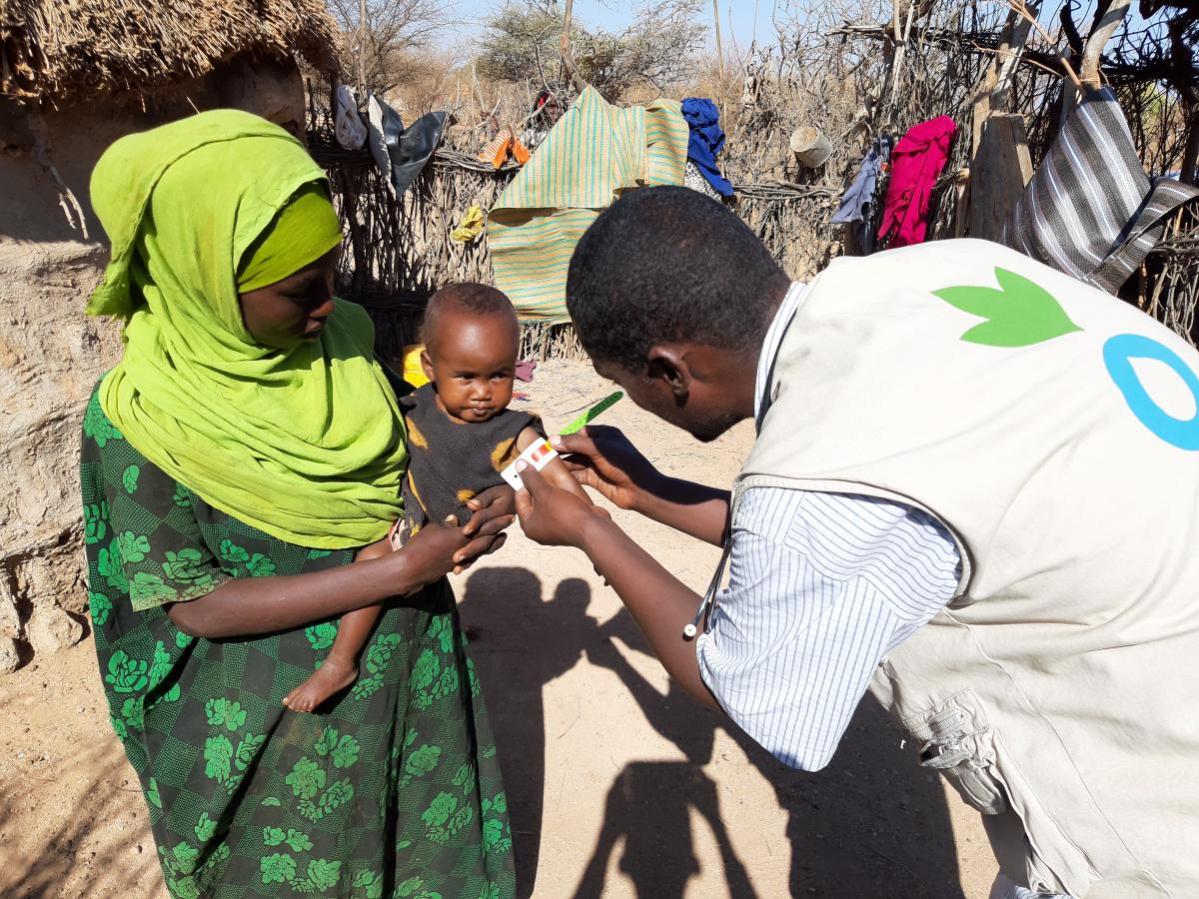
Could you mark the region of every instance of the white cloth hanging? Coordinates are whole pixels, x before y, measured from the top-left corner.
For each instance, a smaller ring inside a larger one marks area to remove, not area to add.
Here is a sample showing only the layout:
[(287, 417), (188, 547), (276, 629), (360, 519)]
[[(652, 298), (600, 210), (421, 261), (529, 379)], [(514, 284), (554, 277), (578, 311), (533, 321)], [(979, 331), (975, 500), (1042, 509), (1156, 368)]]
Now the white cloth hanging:
[(335, 136), (339, 144), (347, 150), (361, 149), (366, 142), (367, 130), (359, 115), (355, 96), (347, 85), (337, 85), (334, 97), (334, 116)]

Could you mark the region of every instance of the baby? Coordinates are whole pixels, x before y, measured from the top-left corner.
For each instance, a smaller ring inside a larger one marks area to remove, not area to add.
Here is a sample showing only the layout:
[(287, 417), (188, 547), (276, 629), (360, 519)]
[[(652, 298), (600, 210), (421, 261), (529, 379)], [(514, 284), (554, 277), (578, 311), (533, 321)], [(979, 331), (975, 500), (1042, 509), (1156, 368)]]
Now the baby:
[[(500, 473), (529, 445), (545, 438), (538, 418), (507, 408), (512, 396), (520, 333), (515, 311), (504, 293), (483, 284), (464, 283), (446, 286), (430, 297), (421, 328), (425, 349), (420, 360), (430, 382), (400, 400), (407, 430), (409, 461), (403, 488), (405, 515), (392, 531), (392, 548), (397, 548), (429, 522), (466, 524), (472, 514), (466, 503), (483, 490), (504, 483)], [(331, 650), (321, 667), (283, 700), (294, 711), (309, 712), (357, 679), (358, 657), (381, 610), (376, 605), (343, 615)], [(553, 483), (591, 502), (557, 457), (540, 473)]]

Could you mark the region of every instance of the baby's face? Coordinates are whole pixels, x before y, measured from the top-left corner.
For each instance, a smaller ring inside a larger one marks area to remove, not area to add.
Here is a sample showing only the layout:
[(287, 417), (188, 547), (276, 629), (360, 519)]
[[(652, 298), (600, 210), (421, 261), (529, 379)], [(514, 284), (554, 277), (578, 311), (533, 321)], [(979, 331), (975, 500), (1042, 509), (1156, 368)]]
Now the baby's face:
[(434, 384), (440, 406), (452, 419), (466, 423), (477, 423), (489, 420), (507, 407), (512, 397), (516, 359), (519, 347), (519, 329), (514, 319), (504, 315), (474, 315), (448, 311), (439, 317), (436, 335), (428, 336), (422, 364), (426, 374)]

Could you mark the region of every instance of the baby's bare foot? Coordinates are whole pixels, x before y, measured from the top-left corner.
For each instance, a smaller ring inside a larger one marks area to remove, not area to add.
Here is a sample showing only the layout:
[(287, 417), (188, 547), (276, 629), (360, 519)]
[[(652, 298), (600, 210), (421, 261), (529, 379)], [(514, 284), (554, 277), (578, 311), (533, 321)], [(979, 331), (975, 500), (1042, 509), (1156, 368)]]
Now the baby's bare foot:
[(352, 684), (358, 677), (357, 663), (352, 659), (346, 659), (340, 656), (330, 655), (317, 670), (283, 699), (283, 705), (294, 711), (309, 713), (332, 696)]

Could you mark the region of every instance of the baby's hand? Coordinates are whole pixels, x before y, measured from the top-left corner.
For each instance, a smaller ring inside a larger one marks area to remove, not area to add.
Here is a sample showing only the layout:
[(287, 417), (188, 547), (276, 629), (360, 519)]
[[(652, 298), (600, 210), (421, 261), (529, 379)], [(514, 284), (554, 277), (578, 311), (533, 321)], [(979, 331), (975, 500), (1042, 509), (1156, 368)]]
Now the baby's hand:
[(390, 533), (389, 536), (382, 539), (363, 548), (356, 553), (355, 561), (364, 561), (381, 558), (389, 554), (392, 550)]

